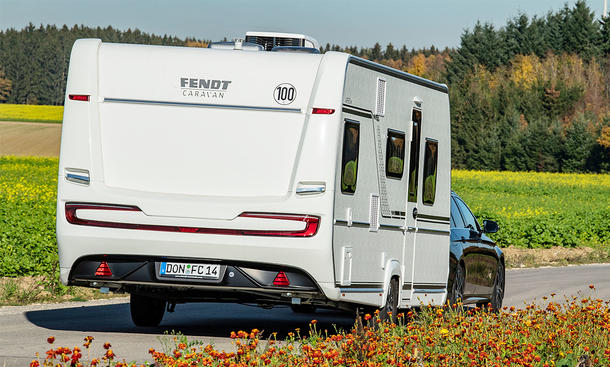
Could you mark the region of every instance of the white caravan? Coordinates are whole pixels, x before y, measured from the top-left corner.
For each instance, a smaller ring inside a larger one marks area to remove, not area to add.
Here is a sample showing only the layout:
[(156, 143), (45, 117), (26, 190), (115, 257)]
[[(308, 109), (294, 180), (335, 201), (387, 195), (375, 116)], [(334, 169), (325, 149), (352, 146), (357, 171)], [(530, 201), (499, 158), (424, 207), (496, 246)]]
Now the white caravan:
[[(96, 39), (77, 40), (72, 50), (66, 94), (58, 180), (57, 233), (62, 283), (131, 293), (131, 314), (136, 325), (156, 325), (176, 303), (192, 301), (222, 301), (251, 303), (263, 306), (285, 304), (300, 312), (317, 306), (351, 309), (368, 305), (390, 311), (423, 303), (441, 304), (446, 300), (450, 244), (450, 133), (448, 87), (338, 51), (319, 54), (316, 42), (283, 42), (288, 35), (248, 34), (247, 42), (223, 43), (205, 49), (104, 43)], [(283, 46), (265, 52), (269, 41)]]

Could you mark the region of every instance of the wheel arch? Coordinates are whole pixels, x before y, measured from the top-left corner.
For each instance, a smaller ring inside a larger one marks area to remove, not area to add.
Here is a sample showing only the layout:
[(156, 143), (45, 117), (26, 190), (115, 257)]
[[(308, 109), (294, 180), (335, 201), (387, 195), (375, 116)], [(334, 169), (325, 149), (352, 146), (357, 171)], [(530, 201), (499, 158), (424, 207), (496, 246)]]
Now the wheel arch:
[(386, 303), (387, 297), (390, 290), (390, 283), (391, 279), (396, 278), (398, 281), (398, 294), (397, 296), (400, 302), (402, 289), (401, 282), (402, 269), (399, 261), (395, 259), (392, 259), (387, 261), (385, 269), (384, 282), (384, 290), (380, 306), (378, 307), (384, 307)]

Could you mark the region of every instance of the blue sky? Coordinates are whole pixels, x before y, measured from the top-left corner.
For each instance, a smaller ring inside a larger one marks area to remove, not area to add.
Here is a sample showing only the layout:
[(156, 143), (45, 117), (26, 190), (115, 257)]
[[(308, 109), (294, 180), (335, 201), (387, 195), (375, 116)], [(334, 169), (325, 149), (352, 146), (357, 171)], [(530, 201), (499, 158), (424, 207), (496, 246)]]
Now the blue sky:
[[(111, 25), (119, 29), (138, 28), (144, 32), (217, 40), (228, 38), (243, 37), (247, 30), (265, 30), (304, 33), (316, 38), (322, 45), (329, 43), (345, 46), (352, 45), (371, 47), (377, 40), (384, 46), (391, 41), (396, 47), (405, 44), (409, 48), (457, 46), (463, 29), (472, 27), (478, 20), (500, 26), (504, 25), (506, 20), (522, 12), (531, 15), (542, 16), (551, 10), (555, 11), (561, 9), (565, 3), (574, 4), (575, 0), (423, 0), (382, 0), (378, 1), (362, 0), (313, 0), (305, 1), (273, 0), (220, 0), (216, 1), (200, 0), (177, 0), (171, 1), (141, 0), (0, 0), (0, 29), (21, 28), (29, 23), (42, 24), (102, 26)], [(589, 6), (599, 18), (603, 10), (603, 0), (586, 0)]]

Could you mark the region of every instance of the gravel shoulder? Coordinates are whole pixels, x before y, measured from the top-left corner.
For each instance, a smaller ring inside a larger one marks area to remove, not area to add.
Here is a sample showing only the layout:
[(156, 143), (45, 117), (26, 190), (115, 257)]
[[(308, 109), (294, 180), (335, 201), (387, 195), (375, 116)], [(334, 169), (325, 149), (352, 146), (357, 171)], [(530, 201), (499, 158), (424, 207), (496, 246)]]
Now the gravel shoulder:
[(0, 155), (32, 156), (59, 157), (62, 124), (52, 123), (0, 121)]

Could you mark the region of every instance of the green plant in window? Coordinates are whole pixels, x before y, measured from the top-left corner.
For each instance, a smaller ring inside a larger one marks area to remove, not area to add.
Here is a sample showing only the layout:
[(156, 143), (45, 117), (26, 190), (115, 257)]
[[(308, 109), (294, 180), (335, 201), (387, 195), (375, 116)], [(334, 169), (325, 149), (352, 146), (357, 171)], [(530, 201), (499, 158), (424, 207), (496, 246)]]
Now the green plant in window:
[(344, 168), (342, 180), (342, 191), (348, 191), (355, 192), (356, 187), (357, 169), (357, 159), (353, 160), (347, 162)]
[(425, 180), (424, 183), (424, 190), (423, 201), (424, 203), (433, 204), (435, 200), (436, 184), (436, 169), (433, 174), (428, 176)]
[(393, 156), (388, 159), (388, 172), (398, 175), (402, 175), (404, 164), (403, 166), (403, 161), (400, 157)]

